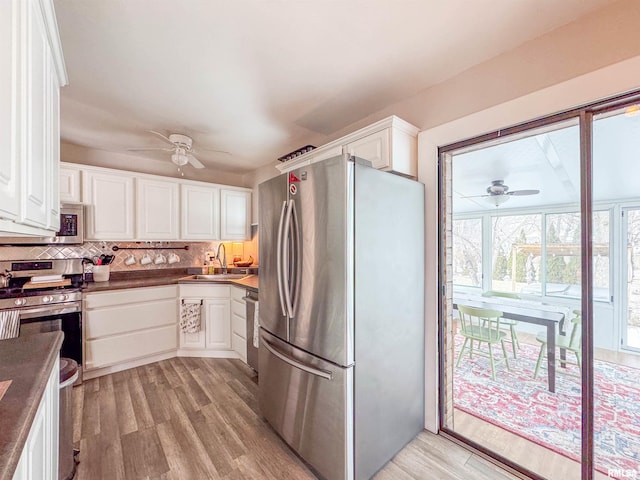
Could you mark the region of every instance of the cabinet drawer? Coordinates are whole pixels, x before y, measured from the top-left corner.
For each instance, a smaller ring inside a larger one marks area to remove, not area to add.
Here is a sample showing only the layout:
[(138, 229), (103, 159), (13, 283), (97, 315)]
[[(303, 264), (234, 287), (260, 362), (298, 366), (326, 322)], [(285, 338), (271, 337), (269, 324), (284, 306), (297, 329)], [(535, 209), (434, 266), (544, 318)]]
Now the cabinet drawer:
[(88, 341), (85, 344), (85, 366), (87, 370), (103, 367), (142, 357), (177, 349), (177, 332), (175, 324), (163, 327)]
[(202, 284), (198, 285), (180, 285), (180, 297), (205, 298), (230, 298), (231, 292), (230, 294), (231, 287), (228, 285), (221, 285)]
[(246, 305), (244, 301), (241, 302), (234, 299), (231, 306), (232, 312), (233, 314), (246, 318)]
[(139, 302), (146, 302), (165, 299), (175, 299), (177, 295), (177, 288), (174, 284), (170, 286), (134, 288), (130, 289), (116, 290), (106, 292), (92, 293), (85, 294), (84, 303), (85, 309), (91, 309), (105, 307), (109, 307)]
[(232, 332), (237, 335), (242, 336), (240, 337), (246, 338), (246, 320), (245, 318), (232, 313)]
[(170, 324), (175, 327), (177, 320), (177, 303), (175, 298), (151, 302), (122, 305), (86, 311), (84, 324), (85, 338), (87, 340), (157, 327)]
[(239, 336), (234, 333), (232, 336), (232, 349), (240, 355), (242, 359), (246, 361), (246, 355), (247, 349), (246, 340)]
[(246, 294), (246, 290), (245, 289), (240, 287), (235, 286), (231, 288), (231, 297), (232, 299), (240, 302), (244, 302), (244, 298)]

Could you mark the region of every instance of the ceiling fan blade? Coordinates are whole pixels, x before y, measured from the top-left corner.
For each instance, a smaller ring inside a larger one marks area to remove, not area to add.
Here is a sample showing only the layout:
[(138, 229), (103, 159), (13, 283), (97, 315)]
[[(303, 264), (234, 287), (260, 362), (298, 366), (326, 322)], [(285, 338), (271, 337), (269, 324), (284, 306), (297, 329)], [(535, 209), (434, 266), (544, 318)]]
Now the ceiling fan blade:
[(174, 145), (174, 144), (168, 137), (161, 133), (153, 130), (149, 130), (147, 131), (159, 137), (169, 144)]
[(523, 196), (539, 194), (541, 190), (530, 189), (528, 190), (518, 190), (507, 192), (506, 191), (506, 195), (519, 196)]
[(203, 164), (194, 156), (192, 154), (188, 154), (189, 162), (194, 168), (199, 169), (205, 168)]
[(501, 196), (499, 195), (495, 195), (485, 194), (483, 195), (465, 196), (464, 196), (459, 197), (465, 199), (472, 198), (490, 197), (492, 196)]
[(214, 153), (218, 153), (228, 155), (232, 155), (230, 152), (213, 149), (203, 148), (198, 147), (197, 149), (193, 148), (191, 150), (192, 153), (209, 152)]
[(173, 148), (155, 147), (136, 147), (132, 148), (128, 148), (125, 150), (130, 151), (171, 151), (175, 150)]

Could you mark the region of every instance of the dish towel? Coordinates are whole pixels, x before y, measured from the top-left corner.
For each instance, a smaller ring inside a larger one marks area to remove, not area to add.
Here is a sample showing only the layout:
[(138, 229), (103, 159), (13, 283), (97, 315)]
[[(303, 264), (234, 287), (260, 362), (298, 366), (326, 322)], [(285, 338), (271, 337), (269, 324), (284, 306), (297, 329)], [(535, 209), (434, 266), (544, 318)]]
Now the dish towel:
[(256, 301), (255, 304), (254, 317), (253, 322), (254, 326), (253, 331), (253, 346), (256, 348), (260, 347), (259, 346), (259, 302)]
[(9, 310), (7, 311), (0, 312), (0, 339), (6, 339), (15, 338), (19, 336), (20, 325), (19, 316), (19, 310)]
[(182, 300), (180, 316), (180, 322), (179, 324), (181, 332), (186, 333), (198, 333), (201, 328), (201, 308), (202, 304), (201, 300)]

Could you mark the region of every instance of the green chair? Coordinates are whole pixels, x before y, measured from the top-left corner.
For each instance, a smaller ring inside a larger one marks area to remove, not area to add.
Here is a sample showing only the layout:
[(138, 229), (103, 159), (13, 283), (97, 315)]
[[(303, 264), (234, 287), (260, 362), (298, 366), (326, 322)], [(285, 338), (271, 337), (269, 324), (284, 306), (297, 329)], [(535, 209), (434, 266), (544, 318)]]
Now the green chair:
[[(456, 367), (459, 365), (466, 348), (469, 350), (469, 358), (474, 354), (474, 342), (478, 341), (478, 348), (475, 352), (478, 355), (489, 358), (491, 367), (491, 377), (495, 381), (495, 364), (504, 361), (508, 370), (509, 368), (504, 340), (507, 334), (500, 329), (502, 312), (489, 309), (481, 309), (462, 305), (458, 305), (461, 333), (465, 338), (464, 342), (457, 360)], [(496, 361), (493, 356), (492, 345), (501, 343), (503, 354), (503, 359)], [(486, 343), (488, 348), (487, 352), (480, 350), (482, 343)]]
[[(573, 310), (574, 316), (571, 320), (572, 326), (570, 335), (556, 335), (556, 348), (573, 352), (575, 355), (577, 360), (575, 364), (581, 369), (581, 365), (582, 361), (581, 357), (582, 331), (581, 324), (582, 320), (581, 315), (581, 310)], [(534, 373), (534, 379), (537, 377), (542, 361), (546, 356), (547, 342), (546, 331), (542, 331), (536, 336), (536, 340), (541, 343), (540, 351)]]
[[(517, 358), (517, 354), (516, 352), (520, 347), (515, 328), (515, 326), (519, 323), (515, 320), (502, 318), (501, 323), (506, 329), (508, 325), (510, 333), (512, 348), (514, 358)], [(520, 296), (516, 293), (506, 292), (502, 292), (490, 290), (482, 294), (483, 297), (499, 297), (513, 299), (520, 299)]]

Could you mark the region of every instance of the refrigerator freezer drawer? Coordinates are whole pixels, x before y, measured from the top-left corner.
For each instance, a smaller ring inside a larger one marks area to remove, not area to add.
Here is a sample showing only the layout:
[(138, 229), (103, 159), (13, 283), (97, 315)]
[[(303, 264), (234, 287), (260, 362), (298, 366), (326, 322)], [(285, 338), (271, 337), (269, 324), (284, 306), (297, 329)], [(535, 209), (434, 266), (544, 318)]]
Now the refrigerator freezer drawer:
[(263, 415), (280, 436), (323, 477), (329, 479), (353, 479), (353, 367), (347, 368), (338, 367), (289, 345), (261, 329), (259, 354), (260, 388), (260, 407)]

